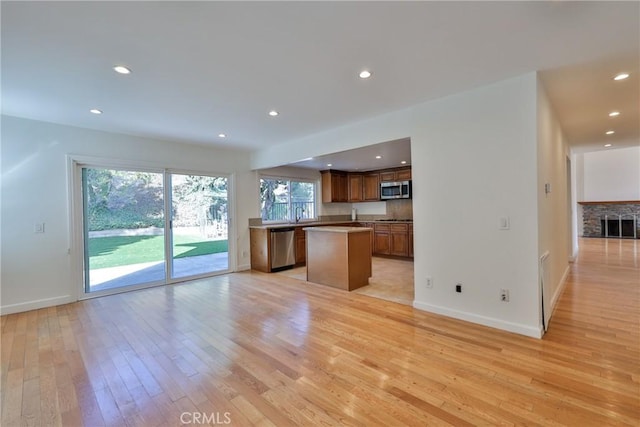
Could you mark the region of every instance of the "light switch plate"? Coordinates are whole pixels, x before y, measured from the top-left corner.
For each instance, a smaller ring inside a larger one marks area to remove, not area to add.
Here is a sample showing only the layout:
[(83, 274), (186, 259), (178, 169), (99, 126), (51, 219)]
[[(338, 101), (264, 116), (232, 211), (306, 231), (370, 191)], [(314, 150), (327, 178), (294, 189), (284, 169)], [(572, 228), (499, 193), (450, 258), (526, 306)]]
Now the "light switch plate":
[(34, 226), (34, 233), (44, 233), (45, 229), (45, 224), (43, 223), (35, 223)]

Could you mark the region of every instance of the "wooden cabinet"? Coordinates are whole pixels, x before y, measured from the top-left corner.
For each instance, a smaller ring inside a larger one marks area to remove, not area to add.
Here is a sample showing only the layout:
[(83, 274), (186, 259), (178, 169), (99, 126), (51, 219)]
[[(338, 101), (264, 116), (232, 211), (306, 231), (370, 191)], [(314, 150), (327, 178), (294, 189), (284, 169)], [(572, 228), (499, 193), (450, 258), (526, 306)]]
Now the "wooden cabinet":
[(405, 168), (407, 169), (400, 169), (396, 171), (396, 180), (400, 181), (405, 180), (411, 180), (412, 178), (411, 169), (409, 168)]
[(413, 244), (412, 225), (405, 223), (395, 223), (391, 224), (383, 223), (375, 223), (374, 228), (374, 254), (379, 255), (389, 255), (405, 257), (413, 257)]
[(379, 175), (376, 171), (376, 173), (347, 173), (347, 191), (348, 193), (347, 202), (380, 201), (379, 190), (380, 192)]
[[(372, 230), (369, 234), (370, 246), (373, 254), (406, 257), (413, 257), (413, 227), (412, 223), (376, 222), (360, 222), (355, 224)], [(257, 270), (269, 273), (271, 270), (270, 227), (260, 228), (250, 228), (251, 269)], [(304, 230), (308, 225), (294, 225), (295, 263), (299, 266), (307, 263), (307, 255), (306, 234)], [(346, 222), (337, 224), (331, 224), (331, 226), (354, 227), (354, 222)], [(322, 225), (314, 224), (316, 228)]]
[(361, 227), (371, 228), (372, 229), (370, 235), (371, 245), (372, 255), (375, 251), (375, 247), (374, 249), (375, 244), (374, 237), (374, 233), (375, 223), (371, 222), (360, 222), (359, 225)]
[(388, 225), (384, 224), (375, 224), (374, 235), (374, 254), (386, 255), (390, 255), (390, 235)]
[(305, 264), (306, 260), (306, 241), (305, 232), (302, 227), (295, 227), (295, 260), (296, 264)]
[(399, 181), (411, 179), (411, 168), (398, 168), (381, 171), (373, 171), (361, 173), (354, 173), (335, 170), (328, 170), (320, 171), (322, 179), (322, 203), (343, 202), (359, 202), (380, 201), (380, 183), (384, 181)]
[(401, 168), (397, 169), (384, 170), (380, 172), (380, 182), (391, 181), (398, 181), (411, 180), (412, 178), (411, 172), (411, 168)]
[(387, 171), (385, 172), (381, 172), (380, 175), (380, 181), (384, 182), (389, 181), (395, 181), (396, 179), (396, 177), (395, 172), (391, 171)]
[(413, 224), (409, 224), (408, 228), (408, 232), (409, 248), (408, 247), (409, 253), (409, 257), (413, 258), (414, 257), (413, 244)]
[(348, 202), (361, 202), (365, 200), (363, 196), (363, 175), (355, 173), (350, 173), (347, 175), (348, 179)]
[(347, 173), (345, 172), (333, 170), (327, 170), (325, 171), (321, 171), (322, 183), (322, 203), (339, 202), (348, 202)]
[(380, 200), (380, 176), (378, 172), (374, 173), (367, 173), (363, 175), (363, 201), (376, 201)]
[(345, 202), (348, 200), (348, 181), (347, 174), (338, 174), (336, 178), (332, 180), (332, 187), (337, 189), (336, 193), (337, 195), (337, 200)]
[(307, 250), (308, 256), (307, 269), (307, 281), (326, 285), (349, 291), (367, 285), (372, 273), (372, 266), (369, 233), (358, 227), (347, 227), (331, 226), (329, 227), (312, 227), (307, 230)]
[(269, 273), (271, 271), (270, 244), (270, 232), (267, 228), (261, 229), (256, 229), (252, 228), (250, 231), (250, 252), (251, 268), (260, 271)]
[(392, 224), (390, 227), (390, 255), (409, 257), (409, 241), (407, 232), (408, 230), (408, 224)]

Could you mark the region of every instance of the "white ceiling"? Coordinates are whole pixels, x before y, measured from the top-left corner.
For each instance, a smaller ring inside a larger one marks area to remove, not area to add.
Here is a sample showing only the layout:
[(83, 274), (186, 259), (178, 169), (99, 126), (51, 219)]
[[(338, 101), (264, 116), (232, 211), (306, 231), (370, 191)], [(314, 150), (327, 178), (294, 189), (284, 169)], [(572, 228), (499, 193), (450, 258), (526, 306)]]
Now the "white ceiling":
[(360, 171), (375, 170), (407, 166), (411, 166), (411, 142), (408, 137), (403, 139), (374, 144), (359, 148), (330, 154), (307, 159), (290, 164), (290, 166), (319, 170), (333, 169), (345, 171)]
[[(2, 114), (95, 129), (195, 143), (255, 150), (539, 69), (550, 98), (573, 147), (598, 150), (608, 140), (616, 146), (639, 145), (640, 2), (105, 2), (1, 2)], [(118, 63), (132, 68), (132, 75), (121, 76), (111, 70)], [(632, 72), (628, 80), (614, 83), (612, 76), (621, 71)], [(360, 80), (356, 74), (365, 67), (374, 73), (369, 80)], [(616, 108), (623, 113), (613, 120), (606, 114)], [(91, 107), (105, 111), (100, 117), (89, 113)], [(274, 119), (266, 114), (272, 108), (282, 113)], [(607, 137), (603, 133), (612, 128), (617, 134)], [(224, 140), (216, 136), (223, 131), (229, 136)]]

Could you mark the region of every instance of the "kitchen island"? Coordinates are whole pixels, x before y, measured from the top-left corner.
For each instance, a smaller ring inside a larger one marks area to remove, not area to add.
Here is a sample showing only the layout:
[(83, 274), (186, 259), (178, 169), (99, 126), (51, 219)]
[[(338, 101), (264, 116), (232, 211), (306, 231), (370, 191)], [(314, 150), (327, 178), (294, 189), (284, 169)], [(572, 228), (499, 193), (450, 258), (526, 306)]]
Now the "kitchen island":
[(372, 276), (371, 249), (371, 228), (361, 227), (335, 226), (326, 226), (322, 227), (305, 227), (306, 237), (306, 255), (307, 281), (326, 285), (350, 291), (368, 285), (368, 279)]

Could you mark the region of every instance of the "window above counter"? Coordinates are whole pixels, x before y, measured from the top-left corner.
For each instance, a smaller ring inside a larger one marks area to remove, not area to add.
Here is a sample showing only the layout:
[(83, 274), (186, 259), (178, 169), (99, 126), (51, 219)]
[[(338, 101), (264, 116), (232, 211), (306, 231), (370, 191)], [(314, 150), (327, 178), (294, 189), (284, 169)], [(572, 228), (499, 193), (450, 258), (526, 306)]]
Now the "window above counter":
[(316, 199), (317, 190), (315, 181), (280, 177), (270, 177), (264, 176), (260, 178), (260, 204), (261, 216), (263, 223), (272, 222), (297, 222), (303, 220), (317, 220)]

